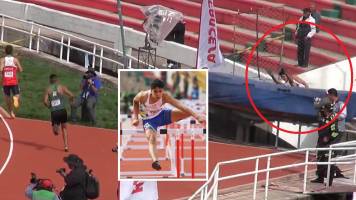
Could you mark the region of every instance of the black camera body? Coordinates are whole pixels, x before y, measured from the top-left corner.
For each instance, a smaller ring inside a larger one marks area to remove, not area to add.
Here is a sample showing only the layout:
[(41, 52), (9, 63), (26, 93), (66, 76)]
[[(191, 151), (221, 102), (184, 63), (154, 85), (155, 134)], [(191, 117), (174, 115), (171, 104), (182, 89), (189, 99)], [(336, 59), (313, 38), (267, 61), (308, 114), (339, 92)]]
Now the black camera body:
[(61, 168), (57, 170), (56, 169), (56, 173), (63, 174), (61, 173), (65, 173), (66, 169), (65, 171), (65, 168)]

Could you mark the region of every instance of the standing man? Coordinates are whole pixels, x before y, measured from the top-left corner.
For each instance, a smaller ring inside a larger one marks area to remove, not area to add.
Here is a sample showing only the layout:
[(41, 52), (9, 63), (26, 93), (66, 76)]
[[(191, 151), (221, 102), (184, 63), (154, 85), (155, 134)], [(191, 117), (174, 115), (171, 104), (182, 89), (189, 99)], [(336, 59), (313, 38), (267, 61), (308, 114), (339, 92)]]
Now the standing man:
[[(169, 41), (173, 41), (180, 44), (184, 44), (185, 30), (185, 22), (183, 21), (179, 21), (165, 39), (165, 40)], [(179, 69), (181, 68), (181, 64), (169, 59), (167, 61), (167, 68), (174, 69)]]
[[(325, 129), (318, 131), (318, 142), (317, 147), (328, 147), (332, 144), (338, 143), (340, 141), (341, 135), (339, 132), (338, 122), (336, 121), (335, 121), (327, 127)], [(324, 106), (323, 105), (320, 111), (320, 119), (319, 127), (323, 126), (331, 121), (336, 115), (331, 104), (328, 104)], [(316, 179), (311, 180), (311, 182), (316, 183), (324, 183), (324, 178), (328, 177), (327, 176), (327, 165), (317, 165), (317, 169), (316, 173), (317, 177)], [(329, 151), (318, 151), (317, 154), (317, 161), (320, 162), (327, 162), (329, 154), (328, 156)], [(332, 185), (334, 174), (337, 173), (337, 168), (335, 165), (331, 165), (329, 185)], [(332, 155), (331, 156), (332, 158), (336, 157), (337, 153), (338, 152), (332, 151)]]
[[(334, 113), (336, 114), (341, 111), (342, 107), (344, 106), (344, 102), (339, 99), (337, 91), (335, 88), (332, 88), (328, 90), (328, 97), (331, 102), (333, 106)], [(338, 130), (340, 134), (340, 140), (347, 140), (347, 138), (345, 138), (346, 127), (347, 107), (345, 107), (345, 109), (340, 114), (337, 120), (336, 121), (338, 125)], [(335, 174), (335, 178), (345, 178), (345, 176), (343, 175), (341, 170), (336, 166)], [(343, 152), (347, 153), (347, 151), (345, 151)]]
[[(316, 31), (316, 29), (315, 25), (311, 25), (306, 23), (300, 23), (298, 24), (297, 25), (296, 33), (296, 37), (298, 48), (297, 56), (298, 58), (298, 65), (302, 67), (308, 67), (310, 50), (311, 46), (311, 38), (315, 35)], [(315, 23), (315, 19), (311, 16), (311, 9), (309, 8), (304, 8), (303, 11), (303, 16), (298, 21), (305, 22)]]
[(64, 149), (67, 153), (68, 152), (68, 148), (67, 127), (67, 113), (64, 102), (64, 96), (70, 97), (69, 98), (72, 103), (74, 97), (72, 93), (64, 86), (58, 83), (58, 79), (56, 74), (51, 74), (49, 78), (50, 85), (46, 90), (44, 96), (44, 105), (50, 109), (51, 113), (52, 128), (53, 132), (55, 135), (59, 135), (60, 131), (60, 126), (61, 128), (63, 137), (64, 145)]
[[(5, 57), (0, 59), (0, 70), (2, 73), (2, 80), (4, 96), (5, 101), (7, 105), (8, 110), (12, 118), (15, 118), (14, 108), (18, 108), (19, 106), (20, 90), (18, 84), (17, 72), (22, 72), (23, 70), (22, 66), (17, 58), (13, 57), (13, 48), (10, 44), (5, 47)], [(11, 92), (13, 96), (11, 101)]]
[[(156, 144), (157, 129), (158, 127), (170, 124), (179, 121), (188, 117), (193, 116), (200, 123), (205, 123), (205, 117), (197, 114), (167, 93), (164, 90), (164, 84), (162, 80), (156, 79), (151, 84), (151, 89), (149, 90), (139, 92), (135, 97), (133, 101), (133, 117), (132, 126), (138, 126), (139, 122), (138, 116), (140, 109), (140, 105), (142, 105), (144, 109), (143, 120), (143, 128), (149, 144), (149, 152), (151, 157), (153, 161), (152, 168), (156, 170), (161, 170), (157, 155), (157, 142)], [(172, 110), (163, 108), (166, 103), (170, 104), (177, 109)]]
[(71, 106), (71, 117), (72, 121), (77, 121), (77, 108), (81, 106), (82, 106), (82, 116), (88, 116), (89, 120), (93, 126), (96, 122), (96, 118), (95, 109), (98, 98), (99, 90), (101, 87), (101, 82), (100, 80), (93, 69), (89, 69), (84, 75), (80, 85), (81, 90), (81, 94), (80, 95)]

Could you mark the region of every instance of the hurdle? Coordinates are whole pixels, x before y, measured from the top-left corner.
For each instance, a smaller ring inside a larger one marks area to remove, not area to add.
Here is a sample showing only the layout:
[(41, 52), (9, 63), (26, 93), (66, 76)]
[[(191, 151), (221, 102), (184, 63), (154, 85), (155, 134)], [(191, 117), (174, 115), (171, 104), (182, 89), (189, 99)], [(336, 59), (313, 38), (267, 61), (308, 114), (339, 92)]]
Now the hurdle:
[[(190, 177), (194, 178), (197, 176), (205, 176), (205, 173), (195, 173), (195, 160), (205, 160), (205, 157), (195, 158), (195, 149), (205, 149), (205, 147), (199, 147), (195, 146), (196, 135), (203, 135), (206, 131), (204, 126), (195, 124), (186, 124), (174, 123), (164, 127), (160, 127), (157, 136), (160, 142), (159, 149), (165, 149), (165, 158), (159, 158), (159, 160), (170, 160), (170, 171), (139, 171), (121, 172), (120, 175), (130, 178), (133, 174), (146, 176), (144, 175), (160, 176), (158, 177), (168, 178), (172, 177), (177, 178), (183, 178)], [(120, 133), (122, 136), (122, 146), (120, 146), (120, 161), (149, 161), (151, 158), (125, 158), (123, 155), (124, 150), (139, 150), (147, 149), (148, 145), (127, 145), (131, 141), (146, 141), (146, 138), (136, 139), (132, 136), (137, 135), (145, 136), (144, 135), (143, 129), (121, 129)], [(192, 172), (188, 173), (184, 163), (190, 159), (191, 163), (190, 167)], [(186, 150), (190, 150), (190, 157), (185, 157), (184, 152)], [(186, 136), (189, 136), (190, 146), (187, 141), (185, 143)], [(206, 141), (200, 138), (198, 138), (202, 141)]]

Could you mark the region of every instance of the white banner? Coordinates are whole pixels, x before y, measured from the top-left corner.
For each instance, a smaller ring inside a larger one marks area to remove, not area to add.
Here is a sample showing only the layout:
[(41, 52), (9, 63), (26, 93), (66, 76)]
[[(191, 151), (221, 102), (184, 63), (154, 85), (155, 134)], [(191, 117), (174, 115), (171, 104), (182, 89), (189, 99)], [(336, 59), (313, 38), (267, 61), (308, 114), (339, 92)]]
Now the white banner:
[(213, 4), (213, 0), (203, 0), (201, 7), (202, 11), (201, 9), (199, 44), (197, 59), (197, 68), (209, 68), (221, 65), (224, 61), (224, 59), (220, 49), (218, 38), (217, 26), (216, 22), (215, 9)]
[(120, 181), (120, 200), (158, 200), (158, 196), (157, 183), (156, 181)]

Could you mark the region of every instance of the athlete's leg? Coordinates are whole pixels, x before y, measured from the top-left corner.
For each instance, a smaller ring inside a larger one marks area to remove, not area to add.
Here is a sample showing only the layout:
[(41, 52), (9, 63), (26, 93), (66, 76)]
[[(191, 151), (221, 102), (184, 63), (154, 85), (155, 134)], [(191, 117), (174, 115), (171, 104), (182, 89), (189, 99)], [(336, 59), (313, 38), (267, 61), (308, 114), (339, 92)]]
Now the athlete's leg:
[(67, 124), (65, 123), (61, 123), (62, 132), (64, 144), (64, 148), (67, 153), (68, 150), (68, 141), (67, 128)]
[(52, 130), (55, 135), (58, 135), (59, 134), (59, 130), (60, 126), (59, 124), (54, 124), (53, 122), (52, 126)]
[(189, 114), (177, 109), (175, 109), (171, 111), (171, 121), (172, 123), (175, 122), (179, 121), (186, 118), (190, 116), (190, 114)]
[(149, 128), (145, 130), (145, 134), (149, 144), (148, 143), (149, 147), (149, 152), (151, 157), (153, 161), (154, 162), (158, 160), (157, 157), (157, 144), (156, 135), (156, 131), (153, 130)]
[(17, 84), (16, 86), (14, 86), (12, 87), (12, 91), (14, 95), (13, 96), (13, 105), (16, 109), (17, 108), (19, 107), (20, 97), (20, 90)]

